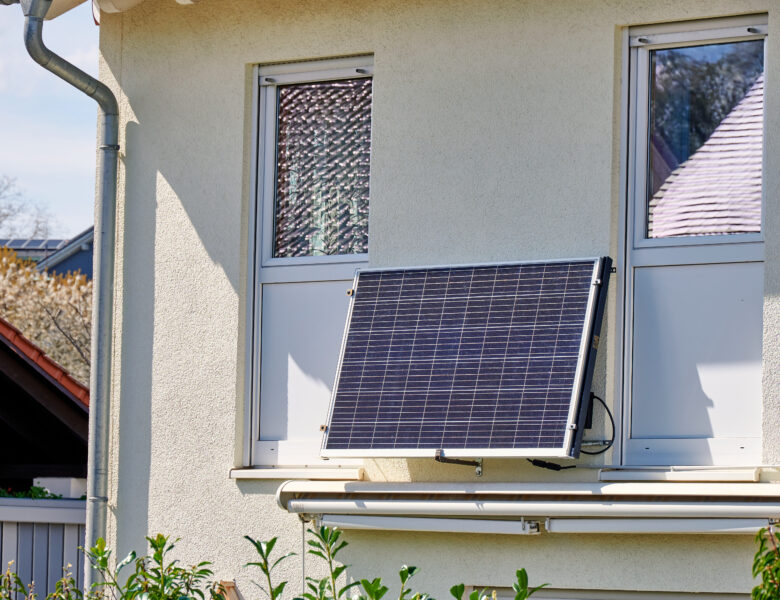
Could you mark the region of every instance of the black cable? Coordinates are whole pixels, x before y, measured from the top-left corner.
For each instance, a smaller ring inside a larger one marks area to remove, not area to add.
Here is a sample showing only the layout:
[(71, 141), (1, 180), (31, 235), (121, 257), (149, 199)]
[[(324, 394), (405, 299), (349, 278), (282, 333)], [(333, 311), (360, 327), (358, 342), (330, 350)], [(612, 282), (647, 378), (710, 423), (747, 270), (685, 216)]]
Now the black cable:
[(611, 439), (604, 448), (593, 452), (580, 449), (581, 453), (589, 455), (598, 455), (603, 453), (610, 449), (613, 445), (615, 440), (616, 432), (615, 424), (613, 416), (603, 399), (591, 393), (591, 398), (598, 400), (603, 406), (610, 421), (612, 430)]
[(571, 469), (576, 468), (576, 465), (568, 465), (566, 466), (542, 460), (536, 459), (527, 459), (531, 464), (537, 467), (548, 469), (548, 470), (559, 471), (566, 469)]
[[(580, 453), (588, 455), (599, 455), (610, 449), (614, 443), (616, 435), (616, 430), (613, 416), (603, 399), (591, 393), (591, 398), (599, 401), (604, 408), (610, 421), (612, 430), (611, 438), (602, 449), (593, 452), (580, 449)], [(542, 460), (530, 458), (526, 460), (537, 467), (555, 471), (560, 471), (566, 469), (576, 468), (578, 465), (562, 465)]]

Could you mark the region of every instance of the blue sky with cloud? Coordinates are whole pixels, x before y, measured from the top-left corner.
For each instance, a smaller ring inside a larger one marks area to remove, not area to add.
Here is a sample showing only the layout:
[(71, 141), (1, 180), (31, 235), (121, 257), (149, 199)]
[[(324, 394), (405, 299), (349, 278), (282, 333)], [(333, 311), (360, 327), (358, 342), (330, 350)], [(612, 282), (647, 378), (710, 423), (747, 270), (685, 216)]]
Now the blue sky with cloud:
[[(29, 200), (44, 206), (52, 216), (51, 237), (71, 237), (93, 224), (96, 119), (97, 107), (95, 102), (36, 64), (28, 57), (23, 44), (23, 17), (19, 5), (0, 6), (0, 174), (15, 178), (18, 189)], [(44, 25), (44, 42), (53, 50), (91, 75), (97, 75), (99, 29), (93, 22), (90, 2), (86, 2), (73, 10)]]

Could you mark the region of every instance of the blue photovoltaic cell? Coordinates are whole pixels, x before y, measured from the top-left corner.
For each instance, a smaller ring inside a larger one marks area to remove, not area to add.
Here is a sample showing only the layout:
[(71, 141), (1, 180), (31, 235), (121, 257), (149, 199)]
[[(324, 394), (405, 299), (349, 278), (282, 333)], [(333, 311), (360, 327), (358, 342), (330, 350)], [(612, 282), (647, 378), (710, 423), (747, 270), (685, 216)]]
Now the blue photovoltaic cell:
[(371, 450), (404, 449), (487, 449), (562, 448), (576, 385), (575, 376), (588, 323), (588, 307), (598, 260), (469, 267), (372, 271), (359, 272), (324, 445), (325, 450)]

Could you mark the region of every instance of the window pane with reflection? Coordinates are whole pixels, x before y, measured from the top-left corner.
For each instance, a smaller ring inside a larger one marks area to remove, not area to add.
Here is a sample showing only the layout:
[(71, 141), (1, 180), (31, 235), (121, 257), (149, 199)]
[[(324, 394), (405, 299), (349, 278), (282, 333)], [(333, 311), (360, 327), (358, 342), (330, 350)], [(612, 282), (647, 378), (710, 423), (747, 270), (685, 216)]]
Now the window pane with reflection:
[(274, 257), (291, 257), (366, 253), (368, 245), (368, 224), (372, 84), (370, 77), (335, 81), (279, 86), (277, 100), (277, 171), (276, 175)]
[(647, 238), (748, 233), (760, 233), (761, 223), (763, 123), (763, 40), (757, 40), (651, 51), (649, 140), (648, 149)]

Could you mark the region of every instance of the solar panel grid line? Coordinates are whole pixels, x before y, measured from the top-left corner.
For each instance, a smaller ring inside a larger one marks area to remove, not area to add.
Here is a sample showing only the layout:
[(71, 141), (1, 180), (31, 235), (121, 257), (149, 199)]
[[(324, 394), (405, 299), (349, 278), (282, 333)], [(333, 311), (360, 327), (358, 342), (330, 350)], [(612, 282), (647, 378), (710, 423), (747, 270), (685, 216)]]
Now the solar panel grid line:
[[(539, 310), (541, 304), (542, 290), (544, 283), (544, 270), (542, 276), (542, 280), (537, 298), (536, 308), (534, 318), (534, 323), (537, 322)], [(531, 338), (529, 344), (529, 357), (532, 353), (533, 349), (533, 344), (536, 333), (536, 328), (531, 328)], [(514, 434), (514, 438), (517, 439), (519, 432), (519, 421), (515, 428)], [(522, 411), (523, 405), (522, 395), (521, 398), (520, 405), (517, 412)], [(525, 382), (527, 379), (527, 371), (524, 380)], [(541, 439), (541, 429), (540, 427), (539, 436)], [(546, 270), (546, 265), (543, 269)]]
[[(380, 332), (376, 332), (372, 326), (370, 325), (368, 334), (369, 340), (375, 335), (383, 336), (384, 334)], [(363, 366), (360, 376), (360, 389), (362, 389), (365, 382), (365, 366)], [(379, 414), (381, 407), (381, 401), (382, 397), (381, 393), (381, 389), (377, 399), (376, 413)], [(350, 444), (352, 440), (353, 431), (350, 431), (349, 440)], [(372, 314), (376, 314), (376, 306), (371, 310), (373, 310)], [(376, 431), (372, 430), (372, 438), (371, 443), (373, 443), (373, 436)], [(380, 283), (382, 278), (382, 275), (380, 275)], [(391, 332), (391, 342), (392, 338), (393, 332)]]
[[(449, 420), (449, 416), (452, 408), (453, 394), (454, 390), (451, 385), (449, 392), (449, 396), (447, 400), (447, 407), (445, 411), (443, 423), (445, 423)], [(455, 354), (453, 377), (454, 379), (454, 374), (457, 373), (460, 356), (460, 349), (463, 337), (462, 329), (458, 341), (458, 348)], [(473, 279), (469, 277), (468, 288), (466, 293), (467, 297), (470, 294), (473, 283)], [(445, 428), (446, 427), (442, 426), (442, 433), (439, 447), (443, 446), (444, 442)], [(466, 303), (464, 309), (468, 307), (468, 299), (466, 299)]]
[[(357, 409), (357, 400), (361, 395), (364, 379), (366, 364), (361, 364), (361, 373), (358, 380), (358, 391), (355, 405), (355, 409)], [(353, 295), (357, 296), (359, 275), (356, 275), (355, 285), (353, 287)], [(373, 332), (373, 331), (370, 327), (366, 337), (370, 344)], [(353, 431), (350, 430), (347, 443), (351, 445), (352, 441)], [(372, 320), (374, 315), (376, 312), (376, 307), (373, 307)], [(349, 340), (349, 335), (347, 339)]]
[[(509, 353), (510, 335), (507, 333), (504, 349), (503, 357), (498, 384), (499, 391), (503, 389), (502, 387), (504, 376), (507, 366), (507, 357)], [(519, 277), (515, 279), (515, 295), (513, 299), (512, 306), (510, 313), (510, 321), (506, 328), (511, 329), (512, 323), (517, 305), (520, 280)], [(495, 424), (498, 420), (499, 401), (497, 397), (493, 410), (493, 423), (491, 426), (490, 438), (492, 443), (495, 433)]]
[[(553, 360), (554, 362), (555, 352), (557, 349), (557, 339), (558, 341), (557, 333), (560, 328), (560, 324), (561, 320), (562, 312), (558, 312), (559, 316), (558, 325), (556, 331), (556, 344), (553, 345)], [(562, 295), (565, 296), (568, 285), (568, 276), (571, 272), (571, 265), (567, 265), (567, 277)], [(545, 404), (543, 408), (541, 419), (543, 423), (547, 412), (547, 405)], [(549, 389), (552, 377), (552, 370), (550, 370), (547, 384)], [(542, 431), (540, 428), (539, 437), (539, 445), (541, 445), (542, 437)]]
[[(382, 386), (379, 391), (377, 399), (377, 407), (376, 409), (378, 415), (381, 410), (382, 393), (384, 389), (384, 383), (385, 379), (383, 377), (382, 382)], [(374, 331), (373, 324), (372, 322), (369, 329), (369, 339)], [(376, 429), (372, 429), (371, 445), (373, 445)], [(392, 345), (392, 341), (395, 331), (391, 331), (391, 334), (389, 344)], [(361, 376), (361, 387), (364, 380), (365, 367)], [(403, 283), (404, 279), (403, 276), (401, 286), (399, 293), (403, 291)], [(387, 365), (385, 368), (385, 378), (387, 371)], [(350, 442), (353, 435), (350, 432)], [(380, 274), (380, 283), (383, 276)], [(373, 311), (376, 312), (376, 306)]]
[[(406, 329), (412, 331), (411, 336), (410, 347), (414, 353), (414, 349), (418, 344), (418, 336), (420, 332), (419, 325), (421, 321), (423, 312), (423, 303), (421, 300), (410, 314), (416, 313), (416, 318), (412, 321), (402, 311), (398, 311), (403, 318), (407, 319), (409, 325)], [(412, 366), (407, 363), (406, 368), (407, 375), (404, 379), (404, 384), (400, 396), (399, 405), (397, 411), (399, 415), (404, 413), (407, 405), (407, 391), (410, 381), (409, 372)], [(419, 289), (423, 297), (426, 289), (431, 283), (431, 272), (425, 271), (421, 282), (412, 279), (410, 289), (414, 290)], [(395, 420), (394, 433), (392, 437), (393, 441), (392, 446), (397, 446), (399, 438), (401, 434), (401, 418)], [(389, 350), (388, 352), (388, 364), (389, 362)], [(408, 434), (408, 430), (404, 433)]]
[[(477, 391), (480, 387), (476, 384), (474, 387), (474, 393), (473, 400), (470, 406), (469, 421), (473, 423), (473, 415), (474, 405), (476, 401)], [(480, 355), (477, 370), (476, 380), (478, 381), (483, 362), (484, 347), (484, 343), (480, 345)], [(487, 319), (489, 322), (490, 313), (490, 309), (492, 306), (493, 293), (495, 292), (496, 277), (494, 276), (492, 280), (491, 295), (491, 303), (488, 304)], [(483, 393), (490, 390), (481, 389)]]
[[(566, 448), (560, 448), (572, 398), (571, 373), (581, 367), (582, 305), (591, 303), (591, 275), (595, 259), (437, 268), (372, 270), (358, 273), (329, 418), (329, 429), (322, 444), (324, 456), (431, 456), (433, 447), (453, 446), (448, 455), (478, 444), (481, 456), (518, 455), (512, 449), (523, 448), (521, 456), (564, 456)], [(530, 444), (528, 435), (535, 419), (538, 425)], [(485, 445), (505, 448), (498, 455)], [(556, 446), (533, 450), (532, 445)]]
[[(441, 325), (444, 315), (443, 309), (440, 314), (439, 325), (437, 332), (434, 355), (430, 362), (431, 362), (431, 376), (428, 377), (427, 382), (427, 388), (425, 394), (425, 405), (423, 415), (429, 410), (428, 397), (430, 396), (433, 370), (436, 362), (436, 348), (437, 350), (441, 331)], [(415, 446), (419, 446), (422, 434), (422, 430), (419, 430)], [(447, 288), (449, 287), (451, 276), (451, 271), (447, 271)], [(447, 293), (445, 289), (443, 305), (446, 305)]]
[[(408, 386), (409, 379), (408, 376), (405, 379), (404, 389), (401, 398), (401, 402), (400, 411), (403, 412), (406, 389)], [(398, 435), (400, 428), (400, 419), (396, 425), (396, 432), (394, 436), (394, 440), (398, 440)], [(422, 288), (423, 286), (423, 292), (428, 279), (429, 274), (426, 270)], [(413, 349), (417, 334), (417, 329), (415, 328), (414, 334), (412, 342), (412, 347)], [(419, 322), (420, 315), (422, 310), (422, 302), (418, 309), (418, 314), (417, 321)], [(400, 290), (403, 291), (403, 285)]]

